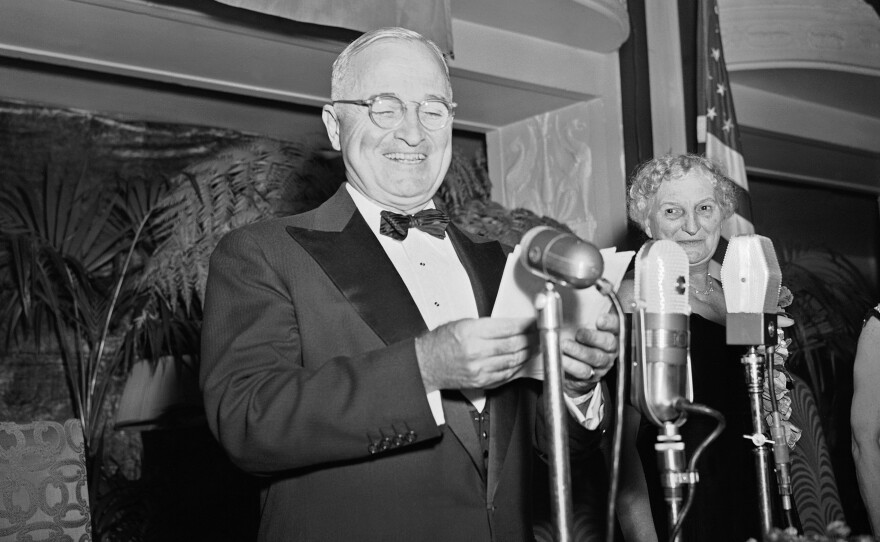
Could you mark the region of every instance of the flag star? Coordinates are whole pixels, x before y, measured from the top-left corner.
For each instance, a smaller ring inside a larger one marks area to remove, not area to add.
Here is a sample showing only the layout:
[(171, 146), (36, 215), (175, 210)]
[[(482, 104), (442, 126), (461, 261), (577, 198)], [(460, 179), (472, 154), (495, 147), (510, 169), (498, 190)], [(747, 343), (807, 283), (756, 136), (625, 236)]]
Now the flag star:
[(721, 54), (720, 49), (712, 48), (711, 51), (711, 55), (715, 61), (719, 61)]
[(726, 119), (722, 128), (723, 132), (728, 132), (733, 129), (733, 124), (732, 120), (730, 118)]
[(725, 85), (721, 84), (719, 84), (718, 83), (716, 92), (722, 96), (726, 93), (727, 90)]
[(708, 119), (713, 120), (714, 120), (717, 115), (716, 108), (714, 107), (710, 107), (707, 111), (706, 115)]

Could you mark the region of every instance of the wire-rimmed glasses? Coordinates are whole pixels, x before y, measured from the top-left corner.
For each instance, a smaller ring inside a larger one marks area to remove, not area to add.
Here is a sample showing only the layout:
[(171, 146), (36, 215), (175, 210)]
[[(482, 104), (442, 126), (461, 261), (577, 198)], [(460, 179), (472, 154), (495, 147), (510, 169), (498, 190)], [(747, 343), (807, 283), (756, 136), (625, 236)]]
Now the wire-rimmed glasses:
[(416, 104), (417, 117), (424, 128), (431, 130), (438, 130), (446, 126), (454, 115), (456, 103), (440, 99), (430, 99), (419, 102), (406, 102), (393, 95), (383, 94), (374, 96), (364, 100), (333, 100), (333, 104), (339, 103), (356, 105), (368, 107), (370, 118), (377, 127), (384, 129), (394, 129), (402, 123), (408, 108), (408, 103)]

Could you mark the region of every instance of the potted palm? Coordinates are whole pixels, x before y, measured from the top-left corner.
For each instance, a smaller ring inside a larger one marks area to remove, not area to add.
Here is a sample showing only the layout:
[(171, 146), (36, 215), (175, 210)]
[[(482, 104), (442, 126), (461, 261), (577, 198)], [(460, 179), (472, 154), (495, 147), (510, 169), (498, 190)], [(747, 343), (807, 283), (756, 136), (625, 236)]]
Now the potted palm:
[(1, 290), (0, 321), (5, 329), (7, 345), (33, 339), (39, 348), (47, 346), (57, 349), (63, 362), (74, 414), (82, 424), (88, 449), (93, 456), (103, 432), (103, 405), (112, 375), (124, 359), (124, 350), (116, 347), (138, 303), (137, 273), (149, 240), (148, 223), (162, 190), (161, 183), (133, 182), (108, 188), (91, 182), (84, 171), (72, 180), (49, 167), (40, 185), (24, 180), (13, 182), (0, 196), (0, 276), (5, 277)]

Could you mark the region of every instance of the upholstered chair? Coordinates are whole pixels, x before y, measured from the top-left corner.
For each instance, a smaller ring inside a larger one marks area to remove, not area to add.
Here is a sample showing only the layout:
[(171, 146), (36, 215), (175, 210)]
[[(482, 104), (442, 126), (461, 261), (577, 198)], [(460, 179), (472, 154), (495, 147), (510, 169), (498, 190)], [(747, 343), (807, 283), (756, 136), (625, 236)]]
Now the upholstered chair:
[(89, 506), (83, 433), (79, 420), (71, 419), (63, 424), (51, 421), (41, 421), (24, 424), (0, 422), (0, 541), (41, 541), (45, 540), (79, 542), (91, 541), (91, 520)]

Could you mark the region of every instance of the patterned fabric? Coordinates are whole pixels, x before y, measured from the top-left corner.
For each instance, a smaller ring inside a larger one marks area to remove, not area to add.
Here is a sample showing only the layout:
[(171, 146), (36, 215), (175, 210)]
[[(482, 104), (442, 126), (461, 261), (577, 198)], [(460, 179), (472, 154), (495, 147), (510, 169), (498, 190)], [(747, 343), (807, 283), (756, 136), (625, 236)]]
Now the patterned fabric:
[(83, 434), (79, 420), (71, 419), (62, 424), (51, 421), (42, 421), (26, 424), (0, 422), (0, 540), (24, 542), (49, 540), (61, 542), (87, 542), (92, 540), (86, 473), (85, 453)]
[(805, 534), (825, 535), (827, 527), (831, 522), (845, 520), (829, 452), (820, 423), (820, 419), (815, 400), (808, 386), (797, 377), (793, 377), (794, 386), (791, 393), (792, 405), (791, 421), (803, 430), (802, 437), (791, 452), (792, 490), (796, 509), (801, 521)]
[(450, 219), (444, 212), (434, 209), (425, 209), (413, 215), (405, 215), (384, 211), (380, 213), (381, 218), (380, 233), (397, 240), (402, 240), (407, 237), (408, 229), (413, 227), (440, 239), (445, 238), (445, 231)]

